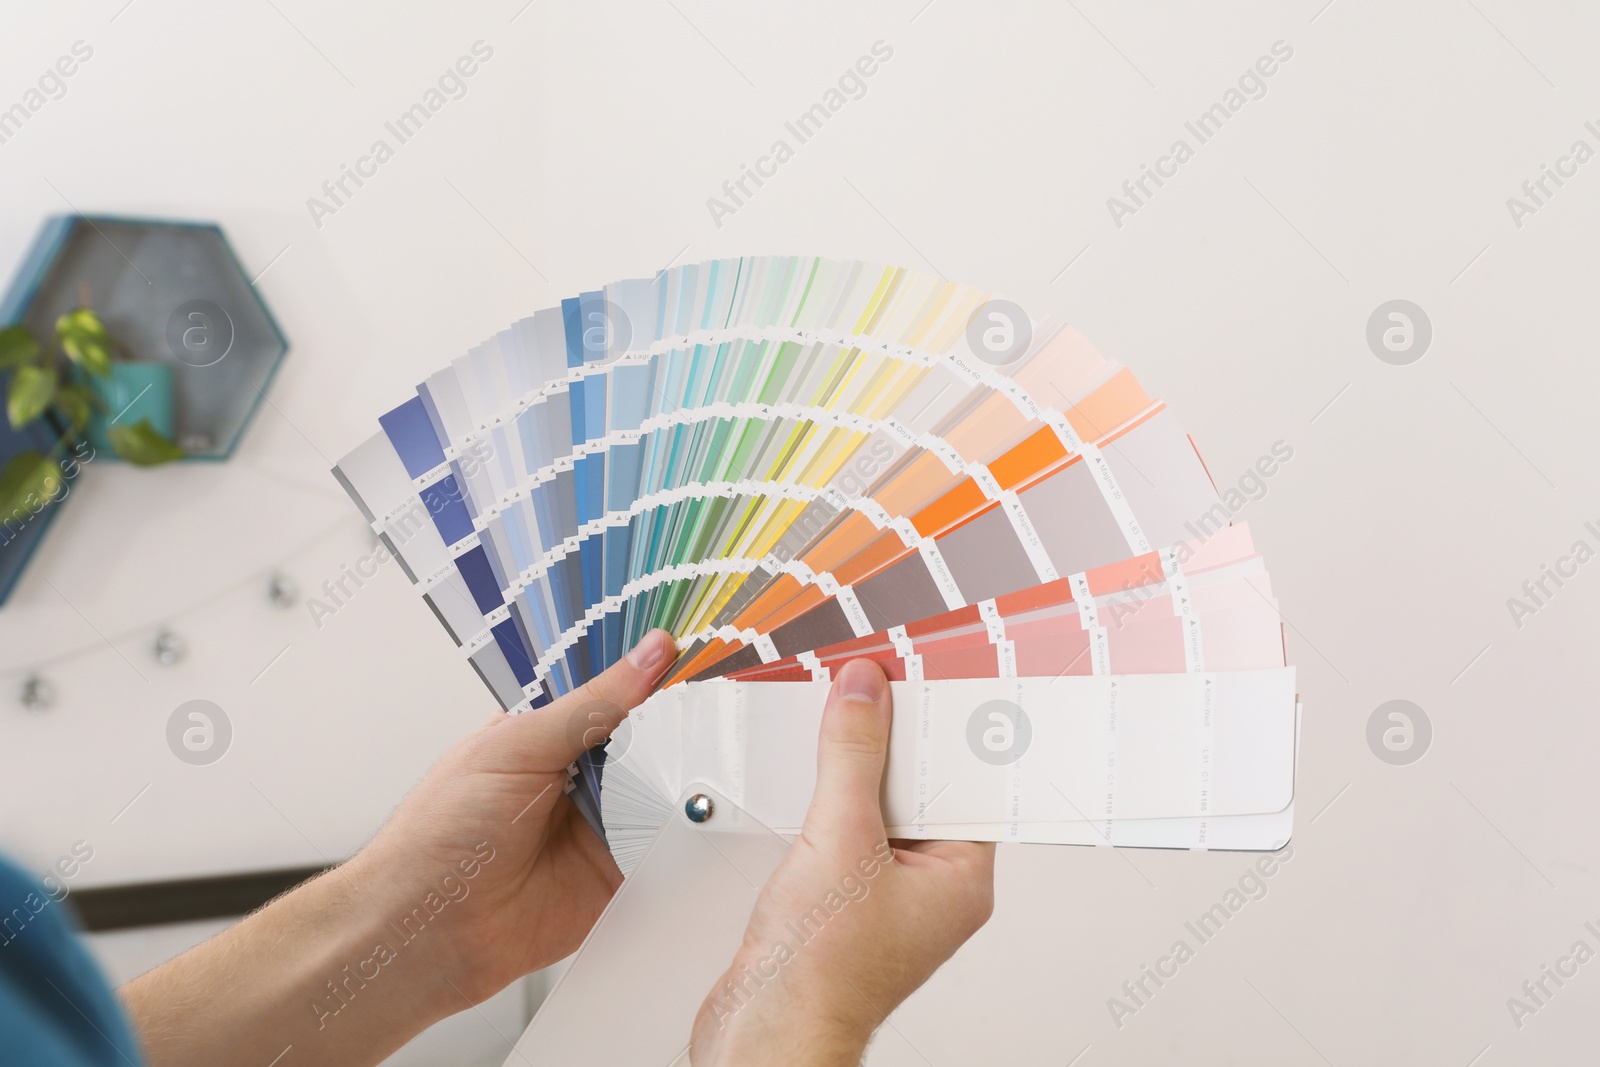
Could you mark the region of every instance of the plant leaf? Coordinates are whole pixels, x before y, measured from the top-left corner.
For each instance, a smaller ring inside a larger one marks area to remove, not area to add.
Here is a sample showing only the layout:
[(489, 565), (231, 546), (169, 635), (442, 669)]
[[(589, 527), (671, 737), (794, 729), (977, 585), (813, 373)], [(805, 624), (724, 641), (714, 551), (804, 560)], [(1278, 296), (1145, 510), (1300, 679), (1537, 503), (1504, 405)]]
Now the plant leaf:
[(35, 366), (21, 366), (13, 372), (8, 392), (6, 405), (8, 418), (13, 428), (20, 428), (32, 421), (45, 411), (52, 401), (56, 387), (56, 376), (52, 369)]
[(80, 307), (59, 317), (56, 323), (57, 340), (70, 359), (92, 374), (102, 377), (109, 375), (111, 359), (111, 341), (103, 324), (91, 308)]
[(0, 331), (0, 369), (18, 367), (37, 363), (40, 355), (40, 348), (32, 333), (26, 326), (14, 325)]
[[(0, 473), (0, 521), (13, 522), (24, 521), (42, 507), (43, 503), (56, 495), (62, 482), (61, 468), (56, 462), (38, 451), (28, 450), (16, 454)], [(35, 503), (29, 504), (30, 497), (35, 498)]]
[(74, 434), (81, 432), (89, 422), (95, 406), (94, 396), (86, 386), (76, 382), (58, 385), (54, 399), (54, 404), (68, 420)]
[(155, 429), (147, 417), (130, 426), (111, 426), (107, 432), (115, 452), (123, 459), (138, 466), (146, 467), (160, 465), (183, 457), (185, 452)]

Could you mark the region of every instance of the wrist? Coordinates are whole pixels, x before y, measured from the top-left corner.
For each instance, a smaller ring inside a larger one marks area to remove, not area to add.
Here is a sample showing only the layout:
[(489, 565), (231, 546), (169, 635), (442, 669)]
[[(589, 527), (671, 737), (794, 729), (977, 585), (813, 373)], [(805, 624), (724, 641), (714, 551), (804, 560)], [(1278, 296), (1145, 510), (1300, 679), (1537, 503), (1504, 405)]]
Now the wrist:
[(872, 1033), (861, 1034), (823, 1027), (795, 1029), (787, 1026), (771, 1027), (751, 1024), (734, 1026), (725, 1036), (708, 1046), (704, 1053), (697, 1045), (691, 1051), (690, 1067), (837, 1067), (860, 1067)]
[(397, 865), (365, 851), (322, 877), (316, 887), (322, 890), (321, 904), (331, 921), (319, 957), (328, 975), (319, 990), (321, 1008), (314, 1008), (324, 1025), (329, 1025), (322, 1009), (337, 1015), (359, 1012), (359, 996), (367, 1000), (369, 1008), (421, 1029), (468, 1006), (444, 979), (453, 972), (451, 940), (428, 909), (426, 892), (413, 886)]
[(761, 1067), (768, 1064), (790, 1067), (854, 1067), (859, 1064), (879, 1019), (866, 1013), (866, 1004), (834, 1004), (815, 992), (834, 988), (838, 982), (813, 976), (801, 981), (782, 971), (765, 979), (760, 964), (736, 959), (703, 1003), (693, 1029), (692, 1067)]

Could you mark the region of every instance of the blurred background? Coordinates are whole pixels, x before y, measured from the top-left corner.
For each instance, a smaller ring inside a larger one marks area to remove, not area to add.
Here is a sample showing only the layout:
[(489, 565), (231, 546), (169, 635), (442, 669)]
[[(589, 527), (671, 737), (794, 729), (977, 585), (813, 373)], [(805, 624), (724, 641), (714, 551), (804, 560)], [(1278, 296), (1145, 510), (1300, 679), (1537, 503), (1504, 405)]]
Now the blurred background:
[[(1570, 5), (1483, 0), (1182, 4), (900, 2), (761, 6), (699, 0), (477, 0), (452, 5), (77, 0), (8, 11), (0, 63), (0, 270), (27, 283), (40, 229), (63, 214), (217, 224), (227, 243), (171, 253), (260, 300), (263, 322), (227, 327), (253, 355), (204, 428), (173, 425), (167, 434), (199, 457), (140, 470), (101, 449), (66, 484), (0, 611), (0, 846), (37, 873), (88, 847), (69, 884), (110, 975), (121, 982), (228, 924), (240, 908), (357, 849), (437, 753), (495, 706), (397, 568), (370, 563), (373, 538), (327, 470), (427, 373), (518, 317), (605, 282), (711, 256), (803, 252), (929, 269), (1065, 317), (1177, 412), (1269, 560), (1305, 705), (1293, 854), (1215, 937), (1197, 946), (1184, 926), (1238, 887), (1254, 856), (1018, 846), (1001, 850), (996, 918), (881, 1031), (871, 1064), (1575, 1064), (1594, 1047), (1600, 964), (1580, 968), (1535, 1005), (1522, 988), (1600, 928), (1592, 664), (1600, 583), (1592, 309), (1600, 212), (1600, 12)], [(420, 1038), (393, 1063), (500, 1064), (549, 982), (540, 974)], [(892, 55), (772, 177), (729, 213), (724, 190), (876, 44)], [(1182, 938), (1196, 956), (1120, 1019), (1108, 1003)], [(477, 70), (403, 141), (389, 127), (467, 54)], [(174, 336), (122, 289), (91, 294), (112, 329)], [(195, 700), (217, 732), (202, 761), (170, 729)], [(163, 228), (120, 237), (76, 228), (84, 248), (162, 240)], [(1268, 480), (1249, 474), (1281, 442), (1293, 451)]]

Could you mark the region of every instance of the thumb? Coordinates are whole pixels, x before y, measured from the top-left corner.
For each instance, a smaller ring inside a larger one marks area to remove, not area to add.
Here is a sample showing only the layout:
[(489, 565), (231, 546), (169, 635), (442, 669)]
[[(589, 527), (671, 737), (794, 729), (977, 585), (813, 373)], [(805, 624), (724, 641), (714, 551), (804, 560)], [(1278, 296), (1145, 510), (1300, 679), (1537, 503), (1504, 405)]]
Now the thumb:
[(540, 770), (561, 770), (584, 752), (607, 739), (628, 713), (651, 694), (655, 683), (674, 659), (677, 648), (670, 634), (661, 628), (650, 631), (628, 654), (595, 678), (548, 705), (510, 718), (499, 727), (499, 741), (513, 745), (522, 758), (536, 758)]
[(815, 845), (825, 847), (847, 841), (871, 846), (885, 837), (880, 795), (890, 730), (892, 695), (883, 671), (872, 660), (860, 659), (848, 662), (837, 674), (824, 709), (819, 739), (816, 789), (805, 822), (804, 834)]

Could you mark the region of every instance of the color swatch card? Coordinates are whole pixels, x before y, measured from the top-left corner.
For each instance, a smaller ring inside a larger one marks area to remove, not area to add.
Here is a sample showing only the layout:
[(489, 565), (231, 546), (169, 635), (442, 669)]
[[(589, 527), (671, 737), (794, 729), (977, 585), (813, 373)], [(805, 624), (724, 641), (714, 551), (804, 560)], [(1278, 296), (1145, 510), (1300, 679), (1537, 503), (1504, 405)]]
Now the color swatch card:
[[(904, 269), (802, 257), (756, 257), (683, 266), (579, 295), (516, 323), (427, 378), (333, 471), (456, 644), (507, 712), (536, 710), (602, 672), (653, 627), (669, 629), (681, 651), (660, 692), (633, 715), (626, 735), (579, 761), (569, 793), (620, 858), (636, 855), (682, 789), (697, 779), (749, 804), (752, 815), (778, 831), (793, 830), (809, 796), (821, 684), (850, 657), (875, 658), (898, 684), (887, 815), (905, 836), (1188, 847), (1278, 848), (1290, 832), (1297, 707), (1268, 576), (1245, 528), (1217, 524), (1218, 497), (1193, 444), (1164, 404), (1074, 330), (991, 294)], [(946, 781), (908, 779), (912, 767), (937, 768)]]

